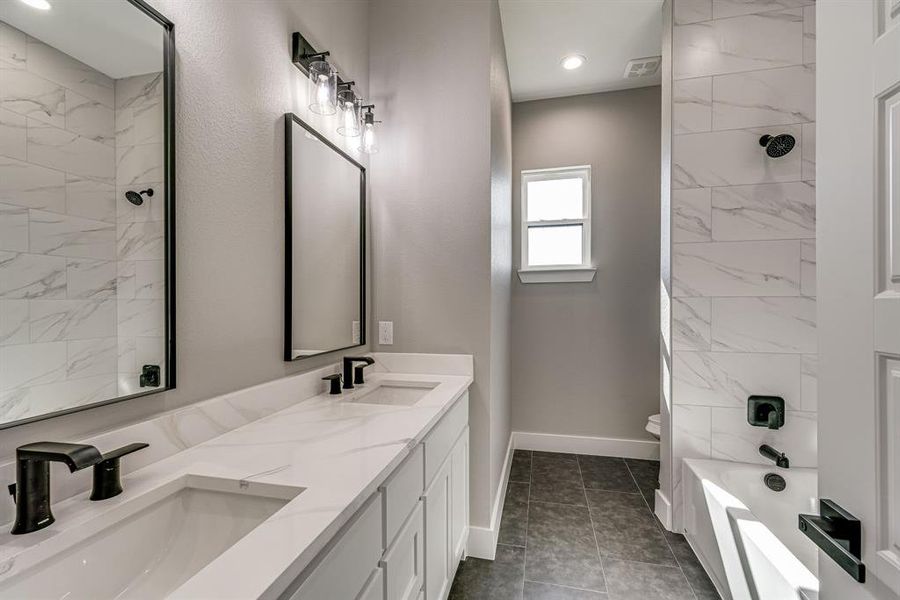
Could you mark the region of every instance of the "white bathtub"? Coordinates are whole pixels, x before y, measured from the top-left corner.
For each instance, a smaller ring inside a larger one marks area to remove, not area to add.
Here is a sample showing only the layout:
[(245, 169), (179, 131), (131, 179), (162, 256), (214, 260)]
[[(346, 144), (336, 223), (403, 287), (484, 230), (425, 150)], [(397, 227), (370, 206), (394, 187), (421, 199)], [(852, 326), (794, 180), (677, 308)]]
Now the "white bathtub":
[[(817, 473), (815, 469), (793, 468), (789, 469), (713, 460), (685, 459), (683, 463), (684, 524), (686, 536), (724, 598), (728, 600), (813, 600), (818, 597), (817, 547), (798, 530), (798, 513), (817, 513)], [(782, 492), (775, 492), (765, 486), (763, 479), (766, 473), (776, 472), (786, 480), (787, 486)]]

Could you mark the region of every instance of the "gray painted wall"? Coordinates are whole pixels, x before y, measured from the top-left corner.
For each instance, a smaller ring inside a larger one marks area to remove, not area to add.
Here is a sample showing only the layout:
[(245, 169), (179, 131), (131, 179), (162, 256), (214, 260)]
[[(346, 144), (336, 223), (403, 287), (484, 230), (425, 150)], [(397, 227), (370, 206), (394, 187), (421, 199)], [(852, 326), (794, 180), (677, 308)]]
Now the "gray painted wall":
[[(659, 412), (659, 367), (660, 129), (661, 91), (656, 87), (513, 104), (513, 223), (520, 220), (520, 171), (531, 169), (590, 164), (592, 168), (592, 252), (596, 275), (592, 283), (523, 284), (516, 278), (512, 291), (512, 424), (515, 431), (638, 439), (653, 439), (643, 430), (648, 416)], [(520, 227), (513, 227), (513, 265), (520, 267)]]
[[(282, 361), (283, 233), (283, 114), (290, 109), (305, 115), (305, 77), (290, 63), (290, 34), (302, 30), (318, 47), (330, 49), (336, 62), (365, 93), (368, 89), (368, 41), (369, 3), (365, 0), (318, 0), (235, 2), (212, 0), (150, 0), (152, 4), (176, 24), (177, 70), (177, 296), (178, 390), (0, 432), (0, 460), (11, 458), (16, 446), (40, 439), (72, 440), (240, 388), (322, 366), (338, 360), (339, 353), (288, 364)], [(328, 136), (343, 145), (330, 123), (319, 122)]]
[[(502, 359), (504, 305), (502, 283), (504, 276), (503, 241), (492, 230), (494, 223), (502, 230), (503, 215), (502, 155), (491, 153), (492, 125), (503, 121), (499, 110), (492, 110), (492, 97), (499, 100), (503, 86), (498, 79), (492, 95), (491, 63), (498, 64), (499, 55), (488, 61), (500, 27), (496, 2), (422, 2), (418, 0), (373, 0), (371, 9), (370, 64), (372, 97), (385, 121), (381, 139), (381, 152), (371, 160), (374, 306), (373, 319), (394, 321), (394, 346), (379, 346), (379, 351), (469, 353), (475, 356), (475, 381), (470, 394), (471, 468), (471, 524), (487, 527), (499, 477), (496, 471), (500, 447), (506, 448), (504, 382)], [(495, 166), (496, 195), (492, 196), (492, 155)]]
[(491, 396), (492, 407), (491, 430), (491, 480), (494, 489), (503, 476), (503, 469), (510, 438), (511, 426), (510, 375), (511, 366), (510, 347), (511, 323), (512, 243), (511, 185), (512, 181), (512, 102), (507, 60), (498, 3), (492, 1), (490, 38), (491, 136), (491, 304)]

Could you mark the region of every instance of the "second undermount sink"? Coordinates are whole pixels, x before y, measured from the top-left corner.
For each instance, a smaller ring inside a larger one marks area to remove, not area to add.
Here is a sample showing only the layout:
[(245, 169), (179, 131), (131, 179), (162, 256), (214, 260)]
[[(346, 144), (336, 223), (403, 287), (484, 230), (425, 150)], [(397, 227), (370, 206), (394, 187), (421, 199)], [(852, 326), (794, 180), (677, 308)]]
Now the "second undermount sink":
[(36, 564), (11, 580), (0, 583), (0, 598), (55, 598), (69, 600), (89, 600), (139, 598), (164, 598), (302, 492), (301, 488), (192, 475), (187, 475), (135, 498), (82, 525), (61, 533), (48, 543), (48, 553), (41, 547), (34, 549), (47, 556), (34, 557)]
[(402, 406), (412, 406), (422, 399), (428, 393), (440, 384), (436, 382), (404, 381), (381, 381), (378, 386), (370, 390), (363, 391), (360, 395), (346, 401), (352, 403)]

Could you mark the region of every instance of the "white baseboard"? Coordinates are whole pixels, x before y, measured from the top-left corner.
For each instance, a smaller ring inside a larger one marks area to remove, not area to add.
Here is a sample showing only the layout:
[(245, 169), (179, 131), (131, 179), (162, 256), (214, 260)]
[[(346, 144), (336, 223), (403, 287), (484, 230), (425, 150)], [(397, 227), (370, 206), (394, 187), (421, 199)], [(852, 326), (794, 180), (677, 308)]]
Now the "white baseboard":
[(659, 442), (647, 440), (580, 436), (524, 432), (513, 432), (512, 436), (515, 449), (538, 451), (559, 452), (628, 458), (659, 460)]
[(499, 536), (499, 531), (511, 466), (514, 447), (513, 440), (513, 434), (511, 434), (504, 463), (502, 469), (502, 474), (497, 491), (491, 514), (490, 527), (479, 527), (469, 526), (468, 537), (468, 542), (466, 554), (473, 557), (489, 560), (494, 560)]
[(654, 512), (657, 517), (665, 528), (670, 531), (672, 530), (672, 505), (668, 498), (664, 495), (660, 489), (655, 489), (654, 508)]

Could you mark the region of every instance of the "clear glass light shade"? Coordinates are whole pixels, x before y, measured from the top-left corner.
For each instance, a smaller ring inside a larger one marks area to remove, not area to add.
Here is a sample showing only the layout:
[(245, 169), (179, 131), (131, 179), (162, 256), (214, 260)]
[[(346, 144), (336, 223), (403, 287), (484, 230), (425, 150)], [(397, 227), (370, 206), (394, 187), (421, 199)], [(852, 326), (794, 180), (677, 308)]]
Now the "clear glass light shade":
[(369, 154), (373, 154), (378, 152), (375, 123), (373, 122), (366, 122), (363, 124), (359, 150)]
[(355, 137), (360, 135), (361, 126), (360, 123), (360, 99), (351, 90), (343, 90), (338, 95), (338, 106), (340, 110), (340, 124), (337, 128), (337, 132), (341, 135), (349, 137)]
[(322, 115), (334, 115), (337, 111), (337, 72), (327, 61), (313, 61), (309, 67), (309, 108), (311, 112)]

